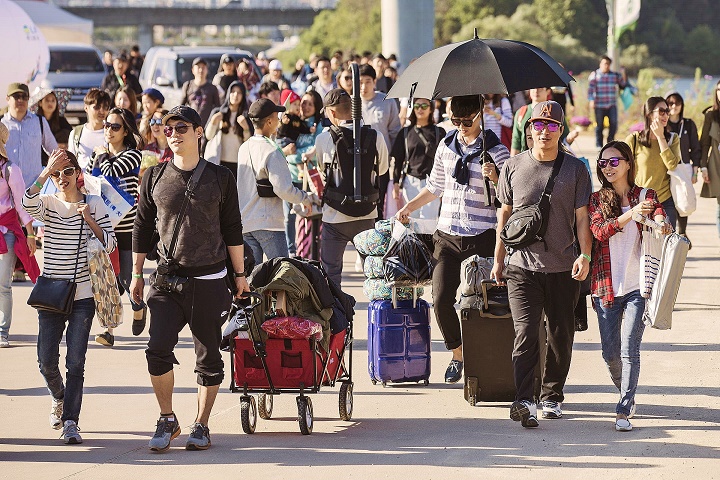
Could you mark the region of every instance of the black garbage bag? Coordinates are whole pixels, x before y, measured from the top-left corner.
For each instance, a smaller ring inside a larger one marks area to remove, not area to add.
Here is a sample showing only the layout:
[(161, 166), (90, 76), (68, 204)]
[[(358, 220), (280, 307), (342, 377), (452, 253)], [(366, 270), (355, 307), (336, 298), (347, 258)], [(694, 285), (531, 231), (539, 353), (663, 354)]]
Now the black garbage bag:
[(432, 254), (424, 242), (408, 227), (399, 222), (394, 222), (392, 239), (384, 260), (384, 276), (389, 285), (396, 286), (417, 286), (430, 283), (432, 279), (433, 263)]

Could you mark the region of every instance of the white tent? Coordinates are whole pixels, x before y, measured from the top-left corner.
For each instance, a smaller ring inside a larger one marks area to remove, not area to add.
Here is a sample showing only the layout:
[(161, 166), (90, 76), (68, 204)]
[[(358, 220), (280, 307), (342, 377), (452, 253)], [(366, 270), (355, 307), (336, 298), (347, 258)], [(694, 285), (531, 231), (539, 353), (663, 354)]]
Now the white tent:
[(15, 3), (23, 9), (30, 17), (43, 34), (48, 44), (59, 43), (73, 43), (92, 44), (93, 22), (78, 16), (72, 14), (62, 9), (47, 3), (43, 0), (15, 0)]

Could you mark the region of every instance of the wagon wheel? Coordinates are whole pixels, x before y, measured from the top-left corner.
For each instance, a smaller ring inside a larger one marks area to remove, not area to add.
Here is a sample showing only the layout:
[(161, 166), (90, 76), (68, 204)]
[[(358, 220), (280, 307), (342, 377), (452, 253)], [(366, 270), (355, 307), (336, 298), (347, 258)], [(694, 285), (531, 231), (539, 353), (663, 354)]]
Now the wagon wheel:
[(301, 396), (303, 397), (297, 397), (298, 409), (298, 421), (301, 433), (304, 435), (309, 435), (312, 433), (313, 425), (313, 413), (312, 402), (309, 397)]
[(273, 396), (270, 394), (261, 393), (258, 398), (258, 411), (260, 418), (265, 419), (270, 419), (272, 414), (273, 408)]
[(255, 431), (257, 420), (257, 408), (255, 398), (249, 395), (241, 397), (241, 422), (243, 431), (247, 434), (253, 434)]
[(353, 382), (343, 382), (340, 388), (339, 399), (339, 407), (340, 419), (345, 421), (349, 421), (351, 419), (353, 411)]

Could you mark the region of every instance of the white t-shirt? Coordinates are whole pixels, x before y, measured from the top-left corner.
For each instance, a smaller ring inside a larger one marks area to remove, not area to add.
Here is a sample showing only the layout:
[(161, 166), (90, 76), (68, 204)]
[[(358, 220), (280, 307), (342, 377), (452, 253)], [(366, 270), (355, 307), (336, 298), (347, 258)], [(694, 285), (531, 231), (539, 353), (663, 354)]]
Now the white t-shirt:
[[(610, 237), (609, 242), (611, 264), (612, 284), (615, 297), (624, 296), (640, 288), (639, 274), (640, 270), (641, 240), (638, 228), (635, 221), (631, 220), (621, 231)], [(622, 213), (629, 211), (631, 206), (622, 207)]]
[(89, 126), (86, 122), (81, 132), (79, 145), (77, 151), (75, 147), (76, 143), (74, 129), (68, 140), (68, 150), (76, 155), (81, 168), (87, 170), (88, 166), (92, 167), (92, 158), (93, 150), (97, 147), (102, 147), (106, 145), (104, 134), (104, 129), (94, 130), (90, 130)]

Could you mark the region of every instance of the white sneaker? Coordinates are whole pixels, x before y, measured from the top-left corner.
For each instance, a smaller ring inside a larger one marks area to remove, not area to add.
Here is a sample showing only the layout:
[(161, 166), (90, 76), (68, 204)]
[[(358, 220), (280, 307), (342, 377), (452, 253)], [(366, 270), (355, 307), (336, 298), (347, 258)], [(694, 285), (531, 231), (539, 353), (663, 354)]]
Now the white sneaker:
[(80, 444), (83, 442), (82, 438), (79, 433), (79, 428), (74, 420), (68, 420), (64, 422), (62, 437), (65, 444)]
[(51, 410), (49, 418), (50, 424), (52, 428), (58, 430), (62, 428), (63, 424), (61, 418), (63, 413), (63, 409), (64, 399), (57, 399), (53, 397)]
[(542, 401), (542, 417), (545, 419), (557, 419), (562, 418), (562, 402), (548, 401)]
[(637, 404), (633, 401), (633, 403), (630, 409), (630, 412), (628, 416), (628, 419), (630, 419), (634, 417), (636, 413), (637, 408)]
[(7, 334), (2, 336), (0, 336), (0, 348), (6, 348), (10, 347)]
[(629, 420), (621, 418), (622, 419), (616, 419), (615, 426), (616, 431), (623, 432), (633, 431), (632, 430), (632, 426)]

